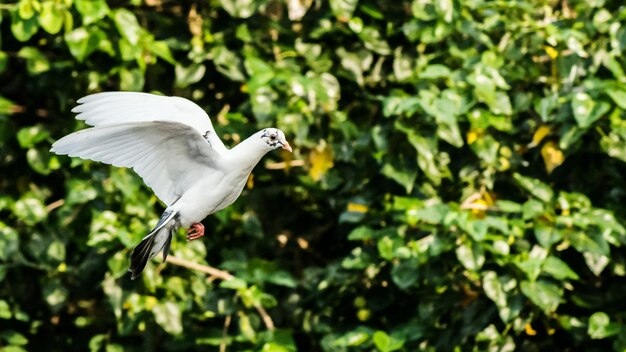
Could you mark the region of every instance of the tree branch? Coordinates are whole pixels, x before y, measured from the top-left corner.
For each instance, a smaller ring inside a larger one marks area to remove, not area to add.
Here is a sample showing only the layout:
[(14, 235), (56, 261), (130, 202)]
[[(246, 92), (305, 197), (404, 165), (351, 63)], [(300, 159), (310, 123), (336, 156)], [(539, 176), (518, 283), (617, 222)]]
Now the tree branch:
[[(210, 266), (199, 264), (183, 259), (171, 255), (167, 257), (166, 262), (192, 270), (199, 271), (208, 274), (212, 278), (218, 278), (225, 281), (231, 280), (235, 278), (232, 274), (229, 273)], [(275, 326), (272, 319), (264, 308), (259, 304), (255, 304), (254, 307), (258, 312), (262, 319), (265, 325), (268, 330), (274, 330)]]
[(275, 328), (273, 321), (269, 315), (264, 308), (259, 304), (254, 304), (255, 307), (262, 318), (263, 321), (265, 325), (268, 330), (273, 331)]
[(170, 255), (167, 257), (166, 262), (189, 269), (199, 271), (207, 274), (213, 277), (218, 278), (225, 281), (234, 279), (234, 276), (229, 273), (210, 266), (200, 264), (196, 263)]

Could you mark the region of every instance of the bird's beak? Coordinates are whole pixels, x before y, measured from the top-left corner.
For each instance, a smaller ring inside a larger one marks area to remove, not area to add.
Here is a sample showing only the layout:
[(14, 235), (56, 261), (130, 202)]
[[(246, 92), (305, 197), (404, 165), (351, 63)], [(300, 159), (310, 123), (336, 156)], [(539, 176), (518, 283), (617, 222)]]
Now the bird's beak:
[(282, 145), (282, 148), (290, 152), (292, 152), (292, 148), (286, 140)]

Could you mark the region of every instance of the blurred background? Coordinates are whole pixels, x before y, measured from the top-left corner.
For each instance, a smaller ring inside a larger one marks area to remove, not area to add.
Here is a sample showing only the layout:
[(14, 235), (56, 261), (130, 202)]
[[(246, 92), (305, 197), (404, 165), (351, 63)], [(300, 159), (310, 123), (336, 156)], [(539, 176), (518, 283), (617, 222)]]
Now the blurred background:
[[(626, 205), (626, 73), (626, 7), (622, 1), (588, 0), (415, 0), (411, 1), (355, 0), (1, 0), (0, 5), (0, 351), (189, 351), (465, 351), (626, 350)], [(97, 91), (145, 91), (190, 98), (208, 112), (221, 138), (231, 147), (262, 127), (275, 126), (285, 131), (295, 153), (272, 152), (256, 167), (240, 199), (234, 205), (204, 220), (208, 236), (187, 244), (181, 231), (172, 244), (173, 263), (152, 262), (138, 280), (132, 282), (127, 273), (130, 251), (155, 224), (164, 207), (131, 170), (50, 154), (50, 143), (84, 126), (70, 111), (78, 98)], [(206, 272), (211, 266), (225, 272)]]

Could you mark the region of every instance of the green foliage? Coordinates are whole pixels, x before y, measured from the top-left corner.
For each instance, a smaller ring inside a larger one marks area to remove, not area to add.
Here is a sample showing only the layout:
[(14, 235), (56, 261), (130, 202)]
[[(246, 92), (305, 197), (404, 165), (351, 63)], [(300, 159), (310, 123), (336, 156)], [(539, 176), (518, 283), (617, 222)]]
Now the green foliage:
[[(11, 0), (0, 3), (0, 298), (0, 344), (3, 350), (211, 350), (215, 349), (276, 351), (553, 350), (622, 350), (626, 349), (625, 260), (626, 88), (626, 8), (620, 1), (529, 1), (227, 0), (195, 1)], [(259, 167), (237, 203), (204, 221), (210, 236), (186, 244), (181, 233), (172, 244), (173, 257), (229, 271), (235, 278), (226, 281), (178, 265), (151, 263), (139, 280), (131, 281), (127, 272), (129, 252), (155, 223), (163, 207), (133, 171), (50, 154), (51, 142), (83, 126), (70, 113), (76, 99), (93, 92), (118, 89), (151, 91), (188, 97), (207, 110), (224, 141), (230, 146), (261, 127), (273, 125), (285, 130), (295, 154), (271, 153)]]

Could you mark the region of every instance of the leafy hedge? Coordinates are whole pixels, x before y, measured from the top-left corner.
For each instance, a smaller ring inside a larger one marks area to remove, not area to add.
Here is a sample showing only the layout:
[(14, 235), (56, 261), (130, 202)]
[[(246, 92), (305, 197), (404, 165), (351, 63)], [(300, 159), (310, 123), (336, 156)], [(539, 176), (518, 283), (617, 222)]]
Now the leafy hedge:
[[(626, 60), (626, 8), (621, 1), (353, 0), (222, 0), (198, 1), (11, 0), (0, 2), (0, 345), (3, 350), (170, 350), (213, 349), (278, 351), (413, 350), (624, 350), (626, 346), (625, 305), (626, 175)], [(173, 255), (183, 262), (215, 266), (235, 276), (227, 281), (172, 263), (150, 265), (140, 280), (130, 281), (127, 272), (129, 251), (155, 223), (163, 206), (131, 171), (49, 154), (51, 142), (82, 126), (70, 113), (76, 99), (92, 92), (115, 89), (152, 91), (188, 97), (206, 109), (229, 146), (264, 126), (274, 125), (286, 131), (295, 154), (273, 153), (258, 167), (238, 203), (205, 220), (210, 237), (186, 244), (181, 233), (173, 244)]]

